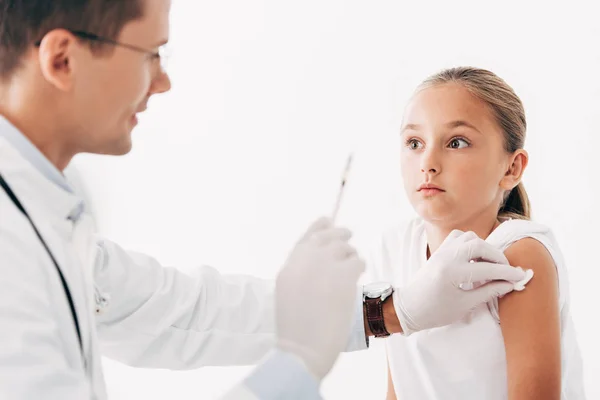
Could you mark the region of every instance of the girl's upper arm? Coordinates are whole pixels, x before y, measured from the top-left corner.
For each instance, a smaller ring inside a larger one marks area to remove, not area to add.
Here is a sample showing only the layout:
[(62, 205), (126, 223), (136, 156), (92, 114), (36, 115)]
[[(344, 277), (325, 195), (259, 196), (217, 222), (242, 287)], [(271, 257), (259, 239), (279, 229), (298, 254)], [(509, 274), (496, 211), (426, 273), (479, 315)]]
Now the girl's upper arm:
[(541, 243), (531, 238), (525, 238), (515, 243), (506, 250), (505, 254), (511, 265), (534, 270), (534, 277), (526, 286), (525, 290), (520, 292), (515, 291), (499, 299), (499, 309), (500, 321), (506, 352), (509, 400), (532, 399), (560, 400), (561, 393), (560, 314), (559, 307), (558, 276), (553, 258)]

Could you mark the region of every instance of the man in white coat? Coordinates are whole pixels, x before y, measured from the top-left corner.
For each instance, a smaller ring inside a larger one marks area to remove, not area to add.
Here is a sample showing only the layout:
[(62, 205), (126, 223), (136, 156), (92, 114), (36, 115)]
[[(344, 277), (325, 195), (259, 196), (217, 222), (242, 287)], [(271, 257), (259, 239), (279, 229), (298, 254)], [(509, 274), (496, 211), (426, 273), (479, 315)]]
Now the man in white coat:
[[(480, 303), (511, 291), (524, 272), (508, 265), (505, 258), (471, 233), (453, 232), (427, 268), (410, 286), (394, 290), (377, 284), (364, 293), (355, 286), (365, 266), (348, 242), (351, 233), (323, 218), (312, 225), (293, 248), (275, 283), (247, 276), (223, 276), (211, 267), (200, 267), (193, 276), (160, 265), (150, 257), (125, 250), (110, 241), (96, 237), (85, 203), (62, 174), (76, 153), (122, 155), (131, 149), (131, 133), (152, 95), (168, 91), (171, 83), (162, 65), (161, 47), (168, 41), (170, 0), (0, 0), (0, 305), (0, 399), (106, 399), (100, 360), (102, 354), (133, 366), (152, 368), (189, 369), (210, 365), (244, 365), (262, 362), (253, 373), (227, 395), (231, 399), (319, 399), (319, 383), (332, 367), (340, 351), (366, 349), (368, 337), (426, 329), (451, 323)], [(462, 291), (457, 285), (470, 280), (496, 280), (474, 291)], [(376, 307), (364, 306), (365, 298)], [(469, 263), (480, 258), (490, 262)]]

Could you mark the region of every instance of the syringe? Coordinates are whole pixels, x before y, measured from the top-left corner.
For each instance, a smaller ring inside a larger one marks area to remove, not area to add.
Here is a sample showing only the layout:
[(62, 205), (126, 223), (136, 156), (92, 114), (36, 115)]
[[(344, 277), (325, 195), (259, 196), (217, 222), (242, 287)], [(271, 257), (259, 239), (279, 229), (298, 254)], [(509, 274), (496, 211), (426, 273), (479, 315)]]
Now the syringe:
[(342, 175), (341, 185), (338, 194), (335, 206), (332, 213), (331, 219), (333, 224), (335, 224), (335, 220), (340, 206), (342, 197), (347, 179), (351, 164), (353, 154), (351, 153), (348, 158), (345, 168)]

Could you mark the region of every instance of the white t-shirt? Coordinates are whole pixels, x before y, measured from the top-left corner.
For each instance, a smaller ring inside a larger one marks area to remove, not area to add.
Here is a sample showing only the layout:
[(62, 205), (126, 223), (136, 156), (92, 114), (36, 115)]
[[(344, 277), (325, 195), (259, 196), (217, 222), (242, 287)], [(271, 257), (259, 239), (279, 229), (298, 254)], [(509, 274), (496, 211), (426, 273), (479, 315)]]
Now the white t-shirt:
[[(436, 400), (469, 399), (502, 400), (507, 399), (507, 372), (505, 351), (496, 301), (480, 306), (462, 320), (451, 325), (416, 333), (409, 336), (394, 335), (385, 339), (391, 374), (398, 400)], [(508, 220), (495, 229), (486, 241), (502, 251), (518, 240), (528, 237), (536, 239), (545, 246), (553, 258), (558, 272), (561, 333), (562, 380), (562, 400), (584, 400), (582, 364), (569, 309), (569, 295), (568, 280), (563, 257), (549, 228), (531, 221), (517, 220)], [(368, 266), (377, 279), (391, 282), (396, 288), (405, 285), (417, 269), (423, 267), (426, 262), (427, 241), (424, 220), (416, 219), (410, 223), (398, 226), (384, 233), (378, 242)]]

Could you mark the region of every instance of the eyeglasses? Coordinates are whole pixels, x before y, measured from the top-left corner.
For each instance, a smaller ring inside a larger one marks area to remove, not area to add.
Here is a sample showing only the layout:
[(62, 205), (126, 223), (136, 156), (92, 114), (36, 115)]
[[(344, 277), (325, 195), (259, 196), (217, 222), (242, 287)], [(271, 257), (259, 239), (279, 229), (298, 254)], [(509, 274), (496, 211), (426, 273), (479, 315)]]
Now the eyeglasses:
[[(153, 51), (133, 45), (120, 42), (112, 39), (99, 36), (95, 34), (83, 31), (69, 31), (74, 35), (82, 39), (104, 43), (122, 47), (144, 54), (153, 62), (158, 61), (163, 72), (166, 71), (168, 57), (169, 55), (166, 46), (161, 46), (157, 51)], [(41, 46), (41, 41), (36, 42), (36, 46)]]

